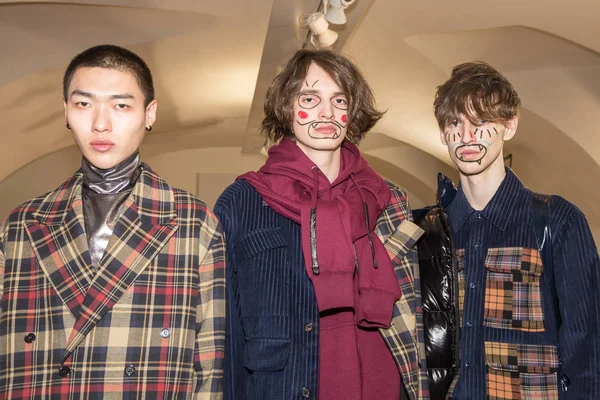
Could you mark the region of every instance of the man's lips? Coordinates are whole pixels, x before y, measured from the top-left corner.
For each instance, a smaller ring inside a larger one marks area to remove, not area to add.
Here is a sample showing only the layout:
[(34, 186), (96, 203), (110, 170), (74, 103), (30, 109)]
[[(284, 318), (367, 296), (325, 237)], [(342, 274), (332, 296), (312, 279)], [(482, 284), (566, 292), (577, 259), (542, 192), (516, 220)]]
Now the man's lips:
[(334, 125), (326, 124), (328, 125), (321, 125), (314, 130), (322, 134), (333, 134), (337, 132), (337, 127)]
[(480, 165), (482, 160), (487, 153), (487, 149), (485, 146), (478, 144), (474, 144), (472, 145), (463, 145), (456, 149), (455, 153), (458, 160), (465, 162), (476, 162)]
[(462, 150), (459, 155), (460, 158), (471, 158), (478, 157), (482, 154), (481, 153), (485, 151), (485, 147), (482, 145), (472, 145)]
[(90, 143), (90, 144), (95, 151), (102, 153), (106, 152), (110, 150), (114, 147), (114, 143), (110, 141), (104, 140), (95, 140)]

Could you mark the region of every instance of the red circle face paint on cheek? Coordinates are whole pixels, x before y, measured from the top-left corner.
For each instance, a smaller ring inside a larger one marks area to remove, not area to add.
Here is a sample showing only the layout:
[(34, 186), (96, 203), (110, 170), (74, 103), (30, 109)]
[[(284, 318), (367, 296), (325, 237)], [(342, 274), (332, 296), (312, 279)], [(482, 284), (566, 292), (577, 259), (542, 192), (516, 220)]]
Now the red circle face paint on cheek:
[(298, 117), (302, 119), (306, 119), (308, 116), (308, 114), (306, 112), (302, 111), (298, 111)]
[(347, 121), (347, 115), (342, 115), (341, 120), (342, 122), (346, 123)]

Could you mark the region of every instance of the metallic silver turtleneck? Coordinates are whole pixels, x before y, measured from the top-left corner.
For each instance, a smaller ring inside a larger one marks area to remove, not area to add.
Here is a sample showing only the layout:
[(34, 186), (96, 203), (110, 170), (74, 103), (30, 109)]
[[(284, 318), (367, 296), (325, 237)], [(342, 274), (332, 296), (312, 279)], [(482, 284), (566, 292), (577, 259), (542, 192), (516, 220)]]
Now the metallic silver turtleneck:
[(141, 172), (139, 152), (136, 152), (112, 168), (106, 169), (100, 169), (94, 166), (83, 156), (82, 160), (83, 182), (82, 194), (84, 219), (88, 242), (89, 251), (93, 267), (97, 269), (114, 229), (116, 223), (122, 212), (122, 206), (136, 183)]

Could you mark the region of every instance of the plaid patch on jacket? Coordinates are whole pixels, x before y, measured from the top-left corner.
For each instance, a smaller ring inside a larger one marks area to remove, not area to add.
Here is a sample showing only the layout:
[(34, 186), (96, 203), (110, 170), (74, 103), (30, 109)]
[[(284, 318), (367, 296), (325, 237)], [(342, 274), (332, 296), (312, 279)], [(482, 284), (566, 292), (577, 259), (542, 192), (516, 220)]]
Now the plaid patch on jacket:
[(416, 242), (423, 232), (419, 227), (412, 222), (412, 214), (405, 193), (393, 185), (389, 184), (392, 193), (391, 202), (386, 211), (379, 217), (376, 229), (378, 235), (384, 244), (393, 263), (402, 293), (394, 308), (391, 327), (387, 329), (380, 329), (381, 334), (389, 347), (401, 373), (403, 384), (411, 400), (429, 398), (428, 378), (425, 357), (419, 269)]
[(220, 399), (222, 390), (225, 318), (225, 258), (223, 236), (219, 223), (205, 205), (184, 191), (173, 189), (146, 165), (142, 164), (143, 171), (125, 204), (97, 271), (91, 265), (84, 225), (81, 190), (82, 172), (77, 172), (53, 192), (29, 201), (13, 211), (0, 227), (0, 399), (123, 399), (127, 398)]

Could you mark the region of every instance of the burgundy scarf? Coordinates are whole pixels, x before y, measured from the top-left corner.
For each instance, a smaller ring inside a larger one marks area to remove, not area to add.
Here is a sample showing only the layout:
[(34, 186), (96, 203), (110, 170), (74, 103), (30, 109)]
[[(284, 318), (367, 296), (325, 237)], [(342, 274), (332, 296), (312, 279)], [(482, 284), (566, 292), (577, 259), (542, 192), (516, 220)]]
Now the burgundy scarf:
[(362, 381), (362, 389), (358, 386), (358, 394), (365, 389), (364, 374), (360, 375), (361, 366), (370, 365), (362, 359), (373, 358), (373, 354), (361, 354), (360, 347), (370, 348), (374, 346), (359, 346), (365, 331), (372, 332), (368, 341), (378, 341), (385, 347), (377, 328), (389, 328), (391, 321), (393, 306), (401, 294), (393, 266), (385, 248), (374, 231), (377, 218), (389, 205), (391, 193), (385, 181), (371, 169), (355, 145), (345, 141), (341, 149), (340, 174), (332, 184), (327, 178), (292, 140), (286, 138), (269, 150), (269, 156), (264, 166), (257, 172), (250, 172), (239, 177), (250, 183), (273, 210), (301, 225), (302, 246), (307, 274), (313, 284), (321, 317), (320, 343), (321, 393), (323, 397), (325, 373), (328, 381), (336, 381), (344, 386), (328, 389), (340, 396), (340, 390), (351, 392), (348, 379)]

